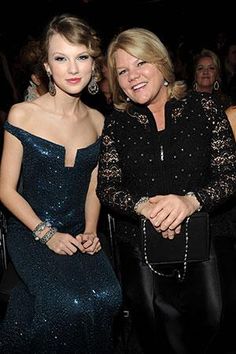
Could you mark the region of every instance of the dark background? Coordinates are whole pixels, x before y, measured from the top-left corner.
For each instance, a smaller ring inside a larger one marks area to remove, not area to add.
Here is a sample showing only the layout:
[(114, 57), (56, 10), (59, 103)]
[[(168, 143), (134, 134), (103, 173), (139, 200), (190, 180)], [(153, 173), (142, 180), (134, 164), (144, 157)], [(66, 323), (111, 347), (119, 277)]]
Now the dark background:
[(104, 48), (113, 35), (121, 29), (133, 26), (145, 27), (153, 31), (163, 40), (166, 45), (173, 46), (178, 42), (180, 37), (184, 36), (185, 40), (197, 46), (206, 47), (212, 46), (216, 36), (220, 31), (235, 32), (236, 25), (235, 12), (229, 1), (221, 1), (213, 2), (209, 1), (181, 0), (177, 1), (163, 0), (78, 0), (66, 0), (62, 1), (56, 0), (30, 0), (20, 1), (14, 0), (14, 3), (5, 0), (5, 3), (2, 2), (0, 10), (0, 21), (1, 45), (5, 47), (5, 51), (10, 55), (16, 53), (22, 44), (26, 41), (29, 36), (38, 37), (41, 33), (46, 24), (54, 15), (66, 12), (76, 14), (86, 19), (99, 33), (103, 39)]

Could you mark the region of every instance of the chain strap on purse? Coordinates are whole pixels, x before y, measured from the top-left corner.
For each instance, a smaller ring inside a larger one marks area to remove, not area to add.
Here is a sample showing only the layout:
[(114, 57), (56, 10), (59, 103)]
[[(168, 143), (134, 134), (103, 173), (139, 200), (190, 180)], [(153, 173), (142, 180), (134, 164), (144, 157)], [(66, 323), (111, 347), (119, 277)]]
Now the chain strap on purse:
[[(183, 221), (181, 225), (181, 229), (180, 233), (175, 235), (174, 239), (163, 238), (162, 233), (158, 232), (149, 219), (141, 218), (140, 228), (141, 244), (141, 249), (143, 261), (152, 271), (158, 275), (165, 277), (171, 277), (176, 276), (178, 280), (183, 281), (186, 277), (188, 263), (196, 263), (208, 261), (210, 257), (210, 235), (209, 216), (207, 212), (200, 211), (194, 213)], [(168, 267), (170, 266), (172, 270), (171, 272), (159, 271), (162, 266)]]
[(174, 277), (176, 276), (179, 281), (183, 282), (186, 276), (187, 270), (188, 251), (189, 247), (189, 225), (190, 217), (187, 217), (186, 221), (185, 222), (185, 247), (183, 261), (183, 269), (182, 274), (179, 269), (174, 269), (172, 272), (168, 273), (164, 273), (159, 271), (155, 269), (154, 268), (149, 261), (147, 253), (147, 238), (146, 225), (147, 219), (143, 219), (142, 222), (143, 242), (144, 258), (145, 262), (150, 269), (156, 274), (160, 276), (167, 277)]

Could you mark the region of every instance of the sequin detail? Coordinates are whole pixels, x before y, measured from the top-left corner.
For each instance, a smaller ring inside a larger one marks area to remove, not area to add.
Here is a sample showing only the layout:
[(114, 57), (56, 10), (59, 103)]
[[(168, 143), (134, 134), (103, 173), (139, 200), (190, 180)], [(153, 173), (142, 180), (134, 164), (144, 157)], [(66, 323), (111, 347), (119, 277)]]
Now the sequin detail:
[[(110, 354), (112, 350), (112, 327), (114, 315), (118, 312), (121, 302), (121, 292), (119, 284), (109, 261), (103, 251), (93, 256), (78, 252), (72, 256), (61, 256), (54, 253), (47, 247), (35, 241), (30, 231), (15, 219), (10, 219), (8, 228), (7, 245), (12, 260), (23, 282), (18, 285), (12, 292), (6, 318), (0, 325), (0, 354), (21, 353), (53, 354), (64, 353), (93, 354)], [(60, 231), (75, 235), (84, 229), (84, 205), (91, 173), (97, 163), (100, 146), (100, 140), (89, 146), (78, 151), (74, 167), (68, 168), (64, 166), (64, 156), (65, 152), (63, 147), (33, 135), (6, 122), (5, 129), (19, 139), (23, 146), (22, 194), (29, 202), (42, 220), (47, 220)]]

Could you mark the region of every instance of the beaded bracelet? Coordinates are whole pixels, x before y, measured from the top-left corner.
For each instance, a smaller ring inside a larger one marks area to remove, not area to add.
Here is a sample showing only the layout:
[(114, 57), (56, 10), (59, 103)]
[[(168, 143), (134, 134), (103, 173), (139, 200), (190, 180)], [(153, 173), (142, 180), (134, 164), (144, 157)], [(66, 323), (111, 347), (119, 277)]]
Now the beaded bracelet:
[(44, 222), (40, 222), (35, 228), (32, 232), (35, 240), (38, 241), (40, 239), (39, 236), (42, 231), (47, 227), (51, 227), (51, 225), (49, 221), (42, 221)]
[(138, 200), (134, 206), (134, 211), (139, 215), (140, 215), (137, 211), (138, 206), (143, 203), (148, 201), (149, 199), (149, 197), (145, 196), (142, 197)]
[(57, 231), (57, 228), (53, 227), (51, 227), (45, 234), (42, 238), (39, 238), (39, 240), (42, 244), (46, 244), (54, 235)]

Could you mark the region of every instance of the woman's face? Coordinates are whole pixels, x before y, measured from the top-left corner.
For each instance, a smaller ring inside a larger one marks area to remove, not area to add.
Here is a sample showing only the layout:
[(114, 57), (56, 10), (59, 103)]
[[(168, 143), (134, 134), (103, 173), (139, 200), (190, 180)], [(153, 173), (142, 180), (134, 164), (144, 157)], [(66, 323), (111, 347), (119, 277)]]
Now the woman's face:
[(163, 85), (164, 79), (162, 74), (155, 65), (144, 61), (136, 57), (131, 55), (122, 49), (118, 49), (115, 54), (115, 59), (117, 75), (119, 84), (121, 88), (128, 97), (133, 101), (140, 104), (146, 104), (148, 105), (154, 103), (158, 98), (162, 91), (166, 91), (166, 87)]
[(93, 58), (89, 55), (87, 47), (84, 45), (74, 45), (67, 41), (64, 37), (59, 34), (54, 34), (51, 38), (49, 42), (48, 59), (48, 63), (45, 63), (46, 70), (50, 72), (53, 77), (54, 82), (57, 88), (58, 89), (72, 95), (75, 95), (81, 92), (85, 86), (89, 83), (93, 67)]
[(198, 63), (196, 67), (195, 76), (195, 81), (197, 84), (197, 91), (200, 92), (207, 92), (212, 93), (213, 89), (213, 86), (215, 82), (218, 78), (218, 72), (216, 66), (215, 66), (211, 57), (204, 57), (200, 59), (199, 59)]

